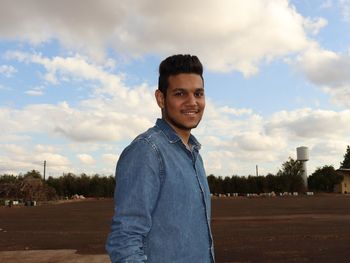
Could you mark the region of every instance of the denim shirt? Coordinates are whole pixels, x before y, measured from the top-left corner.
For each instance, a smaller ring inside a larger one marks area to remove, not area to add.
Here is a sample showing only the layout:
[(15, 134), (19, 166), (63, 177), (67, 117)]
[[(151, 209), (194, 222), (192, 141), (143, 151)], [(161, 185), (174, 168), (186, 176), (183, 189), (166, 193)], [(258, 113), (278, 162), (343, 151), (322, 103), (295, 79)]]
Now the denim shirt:
[(210, 225), (211, 206), (210, 201), (210, 193), (202, 160), (199, 154), (200, 145), (194, 136), (190, 136), (189, 142), (192, 147), (189, 151), (175, 132), (163, 119), (158, 119), (155, 126), (137, 137), (122, 153), (119, 159), (116, 170), (115, 209), (115, 213), (112, 220), (111, 231), (107, 239), (106, 248), (113, 263), (121, 262), (136, 263), (142, 262), (157, 263), (214, 263), (214, 256), (213, 243)]

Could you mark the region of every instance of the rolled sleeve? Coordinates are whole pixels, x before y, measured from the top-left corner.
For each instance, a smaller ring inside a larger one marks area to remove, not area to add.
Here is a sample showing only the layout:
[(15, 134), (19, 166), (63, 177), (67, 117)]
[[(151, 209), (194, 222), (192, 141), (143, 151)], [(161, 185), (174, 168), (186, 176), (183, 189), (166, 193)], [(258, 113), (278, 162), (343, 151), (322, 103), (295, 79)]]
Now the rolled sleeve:
[(111, 231), (107, 239), (106, 248), (113, 263), (121, 262), (126, 263), (147, 262), (147, 256), (144, 251), (145, 239), (152, 226), (152, 214), (157, 202), (159, 191), (160, 193), (161, 177), (160, 179), (161, 161), (157, 149), (145, 139), (137, 139), (129, 146), (124, 150), (118, 162), (116, 170), (115, 209), (115, 213), (112, 220)]

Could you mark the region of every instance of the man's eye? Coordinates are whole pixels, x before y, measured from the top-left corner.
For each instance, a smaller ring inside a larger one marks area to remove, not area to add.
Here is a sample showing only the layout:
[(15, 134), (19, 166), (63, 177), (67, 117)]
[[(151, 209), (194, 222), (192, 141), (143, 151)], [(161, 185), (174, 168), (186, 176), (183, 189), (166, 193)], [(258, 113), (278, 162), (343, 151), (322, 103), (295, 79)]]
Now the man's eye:
[(204, 92), (195, 92), (195, 94), (193, 94), (197, 97), (201, 97), (204, 96)]
[(175, 96), (184, 96), (184, 92), (177, 92), (176, 91)]

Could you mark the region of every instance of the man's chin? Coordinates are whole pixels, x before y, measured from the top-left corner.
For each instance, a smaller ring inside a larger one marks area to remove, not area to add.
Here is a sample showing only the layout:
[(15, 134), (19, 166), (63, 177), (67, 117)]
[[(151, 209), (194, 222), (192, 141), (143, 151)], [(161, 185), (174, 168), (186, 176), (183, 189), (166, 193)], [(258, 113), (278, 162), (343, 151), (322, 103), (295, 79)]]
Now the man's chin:
[(175, 119), (169, 118), (165, 118), (166, 121), (172, 126), (177, 129), (185, 131), (190, 131), (198, 126), (201, 120), (201, 119), (194, 121), (181, 121), (181, 122)]
[(190, 131), (193, 129), (194, 129), (198, 126), (199, 122), (198, 120), (198, 122), (191, 124), (181, 124), (177, 123), (172, 125), (174, 125), (179, 129), (183, 130)]

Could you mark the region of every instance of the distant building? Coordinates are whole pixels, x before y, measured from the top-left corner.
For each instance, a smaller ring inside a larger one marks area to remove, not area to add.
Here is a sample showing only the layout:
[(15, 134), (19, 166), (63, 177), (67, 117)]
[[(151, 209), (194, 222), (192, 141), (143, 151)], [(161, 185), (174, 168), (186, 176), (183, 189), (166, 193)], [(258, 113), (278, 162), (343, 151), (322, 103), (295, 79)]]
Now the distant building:
[(338, 169), (336, 171), (338, 174), (343, 176), (343, 181), (339, 184), (335, 185), (334, 190), (334, 192), (338, 193), (342, 193), (345, 194), (350, 193), (350, 169), (342, 168)]

